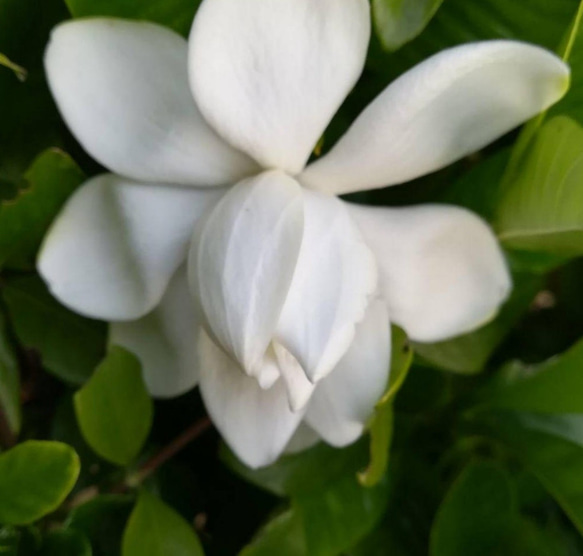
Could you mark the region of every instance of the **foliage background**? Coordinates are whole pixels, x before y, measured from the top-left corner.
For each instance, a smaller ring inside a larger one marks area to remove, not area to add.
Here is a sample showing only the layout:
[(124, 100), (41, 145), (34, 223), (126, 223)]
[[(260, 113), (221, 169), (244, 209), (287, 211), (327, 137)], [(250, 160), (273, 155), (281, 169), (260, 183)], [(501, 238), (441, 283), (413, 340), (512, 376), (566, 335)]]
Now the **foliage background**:
[[(105, 15), (157, 21), (187, 35), (198, 2), (187, 0), (0, 0), (0, 547), (1, 555), (117, 556), (261, 555), (436, 556), (517, 555), (583, 555), (583, 240), (583, 37), (579, 27), (582, 10), (577, 0), (372, 0), (376, 28), (364, 75), (327, 130), (324, 151), (377, 93), (404, 71), (442, 48), (474, 40), (508, 38), (533, 42), (556, 51), (573, 66), (572, 88), (565, 99), (545, 115), (486, 149), (442, 171), (407, 185), (355, 195), (352, 200), (387, 206), (445, 201), (474, 209), (492, 224), (506, 249), (516, 282), (515, 292), (496, 320), (473, 334), (435, 345), (413, 345), (395, 328), (392, 383), (370, 424), (370, 433), (350, 448), (335, 450), (321, 445), (255, 473), (245, 468), (230, 454), (208, 422), (197, 390), (170, 401), (152, 402), (142, 384), (139, 361), (131, 354), (115, 347), (106, 354), (106, 325), (74, 315), (52, 299), (34, 269), (35, 254), (45, 232), (65, 200), (86, 178), (101, 171), (66, 131), (48, 91), (42, 67), (42, 55), (52, 26), (66, 18)], [(119, 422), (103, 409), (119, 406), (124, 418)], [(185, 448), (176, 453), (175, 439), (186, 430)]]

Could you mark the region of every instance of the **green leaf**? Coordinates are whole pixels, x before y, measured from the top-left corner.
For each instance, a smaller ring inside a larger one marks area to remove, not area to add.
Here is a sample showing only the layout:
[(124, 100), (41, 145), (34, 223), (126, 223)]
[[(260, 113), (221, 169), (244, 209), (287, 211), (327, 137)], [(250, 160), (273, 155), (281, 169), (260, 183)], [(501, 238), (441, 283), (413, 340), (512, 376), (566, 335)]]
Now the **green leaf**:
[(559, 357), (535, 366), (527, 366), (516, 364), (505, 366), (493, 380), (478, 397), (479, 401), (489, 408), (494, 408), (547, 413), (583, 413), (583, 374), (581, 370), (583, 366), (583, 341), (580, 341), (568, 351)]
[(410, 346), (405, 332), (399, 328), (392, 327), (392, 344), (391, 370), (388, 389), (376, 406), (369, 425), (370, 443), (370, 463), (366, 470), (359, 472), (358, 479), (361, 485), (369, 487), (378, 484), (384, 475), (388, 466), (390, 445), (392, 441), (394, 423), (393, 414), (393, 400), (405, 380), (413, 360), (413, 351)]
[(414, 349), (420, 363), (440, 369), (463, 374), (476, 374), (482, 372), (491, 356), (514, 326), (527, 310), (536, 294), (543, 287), (543, 279), (536, 275), (523, 274), (514, 276), (514, 288), (510, 298), (493, 321), (476, 331), (448, 340), (432, 344), (414, 343)]
[(345, 476), (356, 473), (366, 465), (367, 459), (367, 445), (364, 439), (346, 448), (339, 449), (320, 443), (313, 447), (300, 453), (283, 456), (270, 466), (254, 470), (243, 465), (224, 444), (222, 448), (221, 458), (227, 465), (246, 480), (278, 496), (287, 496), (323, 490)]
[(59, 507), (73, 488), (79, 474), (80, 466), (78, 457), (73, 449), (66, 445), (58, 442), (27, 441), (0, 455), (0, 519), (0, 523), (16, 525), (28, 524), (35, 521)]
[(77, 418), (84, 437), (94, 451), (108, 461), (124, 466), (132, 462), (139, 453), (149, 433), (153, 417), (153, 403), (146, 389), (142, 376), (140, 362), (133, 354), (118, 346), (114, 346), (86, 385), (75, 394), (74, 401)]
[(25, 182), (19, 190), (16, 198), (4, 202), (0, 208), (0, 266), (6, 265), (23, 269), (34, 269), (37, 252), (46, 233), (55, 216), (72, 193), (84, 180), (84, 175), (72, 159), (63, 152), (56, 149), (50, 149), (37, 157), (25, 175)]
[(583, 483), (580, 479), (583, 475), (583, 448), (571, 442), (539, 430), (541, 424), (511, 412), (489, 415), (489, 425), (490, 433), (506, 444), (514, 453), (534, 474), (562, 508), (582, 535), (583, 533)]
[(396, 50), (420, 34), (442, 4), (443, 0), (372, 0), (373, 18), (377, 33), (384, 47), (390, 51)]
[(508, 185), (506, 193), (499, 205), (495, 226), (500, 239), (505, 246), (514, 249), (547, 253), (552, 255), (575, 256), (583, 254), (583, 190), (580, 186), (583, 179), (583, 128), (567, 117), (558, 116), (548, 121), (539, 131), (531, 147), (527, 153), (514, 180)]
[(88, 540), (81, 534), (74, 531), (62, 530), (50, 532), (45, 538), (39, 556), (92, 556), (92, 550)]
[(387, 83), (416, 64), (445, 48), (473, 41), (504, 38), (520, 40), (541, 45), (553, 51), (558, 47), (574, 17), (579, 3), (577, 0), (515, 0), (511, 2), (507, 0), (447, 0), (431, 20), (423, 33), (396, 53), (391, 55), (379, 56), (373, 61), (374, 67)]
[(359, 484), (355, 473), (343, 477), (324, 489), (298, 495), (292, 498), (292, 506), (297, 512), (303, 524), (309, 556), (337, 556), (354, 545), (371, 531), (380, 520), (386, 508), (389, 496), (388, 480), (385, 480), (370, 489)]
[(568, 62), (571, 68), (571, 86), (565, 97), (558, 103), (549, 109), (548, 114), (552, 116), (560, 114), (565, 114), (575, 119), (581, 124), (583, 124), (583, 32), (582, 24), (583, 20), (583, 2), (580, 2), (579, 8), (569, 32), (567, 35), (561, 52), (563, 59)]
[(270, 520), (259, 532), (252, 542), (243, 549), (239, 556), (272, 556), (276, 554), (279, 556), (308, 556), (305, 537), (301, 522), (296, 513), (292, 510), (288, 510)]
[(108, 16), (151, 21), (171, 28), (186, 37), (190, 30), (196, 10), (202, 0), (166, 0), (162, 2), (153, 2), (149, 0), (65, 0), (71, 12), (74, 17)]
[(515, 498), (510, 479), (505, 471), (492, 463), (476, 462), (466, 467), (452, 486), (440, 506), (431, 531), (430, 550), (431, 556), (487, 556), (498, 553), (496, 549), (507, 535), (516, 515)]
[(177, 513), (157, 498), (146, 491), (142, 491), (135, 508), (131, 515), (124, 534), (123, 541), (122, 556), (200, 556), (204, 554), (200, 543), (193, 528)]
[(37, 350), (46, 369), (62, 380), (74, 384), (83, 384), (89, 377), (104, 355), (107, 331), (105, 323), (88, 319), (70, 311), (57, 302), (50, 294), (42, 281), (34, 276), (21, 277), (6, 278), (2, 291), (16, 335), (25, 347)]
[(133, 507), (133, 500), (131, 496), (113, 495), (101, 495), (74, 509), (71, 513), (66, 523), (66, 530), (77, 531), (90, 540), (94, 552), (93, 556), (121, 556), (121, 544), (123, 533)]
[(4, 316), (0, 312), (0, 412), (6, 419), (6, 423), (12, 435), (16, 435), (20, 432), (21, 422), (20, 393), (20, 385), (18, 364), (7, 336)]
[(17, 78), (21, 81), (25, 81), (27, 76), (27, 70), (11, 61), (8, 57), (1, 53), (0, 54), (0, 66), (3, 66), (13, 71)]

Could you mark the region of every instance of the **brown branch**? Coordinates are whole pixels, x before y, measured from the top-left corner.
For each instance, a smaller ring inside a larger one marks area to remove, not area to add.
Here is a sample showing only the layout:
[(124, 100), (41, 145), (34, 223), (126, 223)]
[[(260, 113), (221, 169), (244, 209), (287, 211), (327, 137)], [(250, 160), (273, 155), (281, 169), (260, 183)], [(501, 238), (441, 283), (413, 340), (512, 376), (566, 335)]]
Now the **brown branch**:
[(194, 423), (180, 435), (151, 458), (141, 465), (138, 471), (126, 479), (126, 484), (133, 487), (140, 484), (155, 471), (165, 463), (171, 459), (191, 442), (197, 438), (212, 426), (210, 419), (206, 417)]
[[(209, 418), (206, 417), (194, 423), (187, 429), (143, 464), (139, 468), (136, 472), (128, 476), (121, 482), (114, 485), (109, 491), (113, 493), (124, 493), (130, 488), (134, 488), (138, 486), (161, 466), (171, 459), (189, 444), (210, 428), (212, 424)], [(69, 502), (67, 506), (70, 510), (83, 504), (99, 494), (99, 489), (94, 485), (81, 490)]]

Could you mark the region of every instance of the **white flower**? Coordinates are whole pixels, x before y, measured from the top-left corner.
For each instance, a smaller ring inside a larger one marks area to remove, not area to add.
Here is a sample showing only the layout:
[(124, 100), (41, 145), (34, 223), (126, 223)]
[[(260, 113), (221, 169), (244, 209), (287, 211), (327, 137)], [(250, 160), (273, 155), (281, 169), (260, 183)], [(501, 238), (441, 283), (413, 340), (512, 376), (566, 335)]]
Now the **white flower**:
[(456, 207), (432, 205), (400, 209), (361, 207), (341, 201), (335, 195), (405, 182), (443, 167), (480, 148), (558, 100), (567, 89), (569, 70), (557, 57), (538, 47), (507, 40), (470, 44), (441, 52), (394, 81), (362, 114), (329, 154), (305, 167), (312, 150), (363, 69), (370, 33), (368, 0), (205, 0), (196, 16), (189, 44), (171, 31), (152, 24), (106, 19), (84, 20), (62, 24), (54, 31), (45, 57), (49, 83), (63, 117), (87, 152), (114, 173), (91, 178), (69, 201), (45, 241), (37, 266), (56, 297), (76, 312), (112, 322), (111, 341), (128, 347), (141, 358), (149, 387), (154, 395), (173, 396), (194, 386), (198, 379), (207, 410), (233, 450), (250, 466), (268, 465), (283, 451), (302, 419), (328, 443), (339, 446), (354, 442), (386, 384), (390, 357), (389, 320), (403, 327), (414, 341), (437, 341), (472, 330), (491, 317), (509, 293), (510, 280), (500, 249), (488, 226), (470, 212)]

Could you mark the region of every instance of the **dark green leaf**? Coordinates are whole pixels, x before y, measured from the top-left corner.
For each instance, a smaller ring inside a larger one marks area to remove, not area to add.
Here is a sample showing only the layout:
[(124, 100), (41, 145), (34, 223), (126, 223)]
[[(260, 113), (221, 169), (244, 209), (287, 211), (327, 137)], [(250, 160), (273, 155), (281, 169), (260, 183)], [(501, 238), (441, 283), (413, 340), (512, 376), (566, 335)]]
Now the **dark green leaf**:
[(583, 366), (583, 340), (564, 354), (545, 363), (535, 366), (509, 365), (502, 369), (491, 385), (479, 396), (480, 401), (491, 407), (515, 410), (548, 413), (583, 413), (583, 374), (581, 370)]
[(559, 116), (548, 121), (539, 131), (520, 166), (520, 170), (508, 186), (507, 191), (499, 206), (496, 221), (496, 229), (503, 244), (509, 248), (547, 253), (554, 255), (574, 256), (583, 254), (583, 190), (580, 186), (583, 179), (583, 129), (574, 121), (566, 117)]
[(369, 426), (370, 442), (370, 463), (366, 470), (358, 474), (358, 479), (363, 486), (373, 486), (380, 482), (386, 471), (389, 458), (389, 452), (393, 434), (394, 421), (393, 416), (393, 400), (405, 380), (413, 360), (413, 351), (410, 346), (405, 332), (396, 327), (392, 327), (392, 346), (391, 369), (388, 389), (377, 405)]
[(296, 514), (293, 510), (288, 510), (269, 521), (260, 531), (254, 540), (242, 550), (239, 556), (272, 556), (277, 554), (279, 556), (308, 556), (305, 537), (301, 522)]
[(6, 279), (2, 292), (17, 336), (24, 346), (38, 351), (45, 367), (56, 376), (67, 382), (75, 384), (83, 384), (89, 377), (103, 356), (105, 349), (106, 335), (107, 331), (104, 323), (84, 318), (66, 309), (51, 296), (41, 280), (32, 276)]
[(92, 550), (88, 540), (81, 534), (72, 530), (61, 530), (50, 532), (45, 538), (39, 556), (92, 556)]
[(153, 2), (149, 0), (65, 0), (74, 17), (102, 16), (117, 17), (151, 21), (171, 28), (183, 35), (187, 35), (191, 27), (195, 12), (201, 0), (166, 0), (162, 2)]
[(307, 450), (297, 454), (283, 456), (274, 464), (264, 468), (253, 470), (245, 466), (224, 446), (221, 455), (226, 464), (245, 479), (279, 496), (293, 495), (322, 490), (347, 475), (354, 474), (365, 466), (367, 462), (367, 445), (364, 439), (345, 449), (337, 449), (321, 443)]
[(373, 17), (377, 33), (384, 47), (390, 51), (396, 50), (420, 34), (441, 5), (444, 0), (372, 0)]
[(336, 556), (354, 545), (373, 529), (381, 518), (387, 505), (389, 494), (387, 479), (372, 488), (360, 485), (354, 473), (341, 478), (325, 489), (308, 493), (303, 493), (292, 498), (292, 504), (302, 521), (306, 537), (306, 542), (310, 556)]
[(463, 374), (476, 374), (482, 371), (493, 353), (530, 305), (535, 295), (543, 287), (543, 281), (540, 276), (532, 275), (515, 275), (514, 280), (514, 288), (511, 296), (498, 315), (492, 322), (474, 332), (469, 333), (450, 340), (432, 344), (414, 343), (415, 353), (420, 356), (420, 362), (441, 369)]
[(20, 429), (21, 423), (20, 394), (20, 386), (18, 364), (6, 334), (6, 330), (3, 313), (0, 313), (0, 412), (5, 416), (8, 427), (13, 435), (17, 435)]
[(0, 266), (6, 265), (19, 268), (29, 269), (34, 268), (37, 251), (52, 221), (70, 195), (84, 181), (84, 175), (71, 158), (62, 151), (51, 149), (43, 153), (35, 160), (25, 176), (25, 182), (14, 199), (4, 202), (0, 208)]
[(389, 80), (423, 60), (445, 48), (472, 41), (501, 38), (516, 39), (541, 45), (554, 51), (558, 47), (571, 23), (579, 5), (578, 0), (516, 0), (511, 3), (506, 0), (447, 0), (432, 19), (426, 29), (417, 38), (393, 55), (380, 57), (376, 61), (379, 73), (382, 72)]
[(119, 465), (126, 465), (132, 462), (139, 453), (150, 431), (153, 415), (153, 403), (146, 389), (142, 376), (140, 361), (132, 354), (119, 346), (114, 346), (89, 381), (75, 396), (75, 408), (80, 428), (88, 444), (103, 458)]
[(124, 534), (123, 541), (122, 556), (203, 556), (203, 550), (194, 530), (182, 517), (157, 498), (146, 491), (141, 491), (137, 504), (130, 517)]
[(118, 495), (103, 495), (97, 497), (72, 511), (66, 524), (67, 530), (79, 532), (89, 539), (94, 552), (93, 556), (119, 556), (121, 552), (121, 543), (124, 530), (133, 506), (133, 501), (131, 497)]
[(79, 459), (73, 449), (64, 444), (56, 442), (28, 441), (0, 455), (0, 523), (17, 525), (31, 523), (54, 510), (63, 502), (73, 487), (79, 474)]
[(465, 469), (454, 483), (439, 508), (431, 533), (431, 556), (474, 556), (498, 554), (496, 549), (507, 534), (516, 516), (515, 500), (510, 479), (505, 471), (492, 463), (478, 462), (471, 464)]
[(491, 415), (489, 427), (491, 433), (508, 446), (536, 476), (567, 514), (582, 535), (583, 533), (583, 483), (580, 479), (583, 475), (583, 447), (542, 431), (541, 421), (532, 421), (528, 418), (511, 412), (505, 412)]

